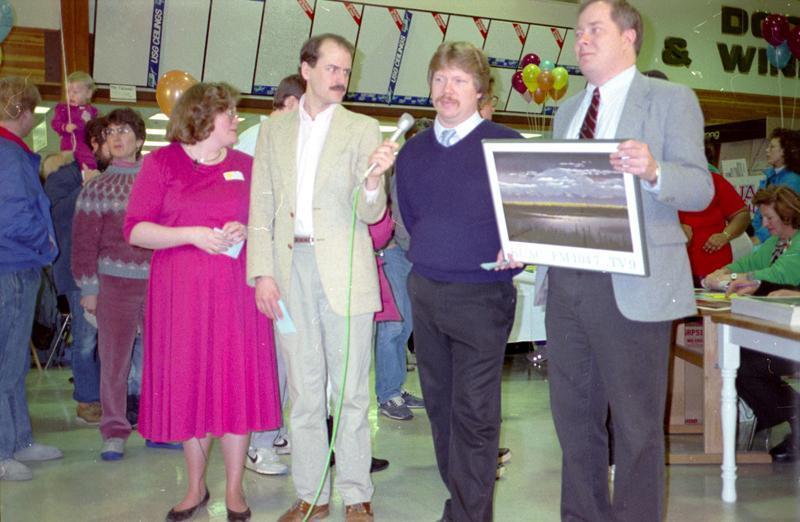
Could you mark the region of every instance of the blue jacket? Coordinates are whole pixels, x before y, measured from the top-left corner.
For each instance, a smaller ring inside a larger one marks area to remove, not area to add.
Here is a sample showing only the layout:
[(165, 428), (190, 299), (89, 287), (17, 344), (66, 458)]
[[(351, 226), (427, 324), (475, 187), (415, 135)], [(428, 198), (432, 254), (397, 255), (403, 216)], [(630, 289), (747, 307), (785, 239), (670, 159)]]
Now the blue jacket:
[[(787, 168), (783, 168), (780, 172), (776, 172), (774, 168), (771, 167), (764, 171), (766, 178), (760, 182), (758, 189), (760, 190), (768, 186), (779, 185), (788, 186), (800, 195), (800, 175), (792, 171)], [(755, 210), (752, 223), (756, 236), (761, 243), (765, 243), (770, 237), (769, 231), (763, 226), (761, 213), (757, 208)]]
[(50, 203), (41, 185), (38, 174), (40, 156), (23, 147), (23, 143), (0, 126), (0, 273), (9, 273), (28, 268), (45, 266), (54, 260), (58, 252), (55, 240), (55, 234), (50, 214)]
[(63, 166), (48, 176), (44, 188), (47, 195), (52, 205), (52, 219), (54, 224), (57, 241), (60, 253), (55, 260), (53, 272), (55, 284), (59, 294), (64, 294), (75, 291), (79, 291), (71, 272), (71, 254), (72, 226), (76, 202), (82, 188), (83, 178), (82, 173), (77, 161)]

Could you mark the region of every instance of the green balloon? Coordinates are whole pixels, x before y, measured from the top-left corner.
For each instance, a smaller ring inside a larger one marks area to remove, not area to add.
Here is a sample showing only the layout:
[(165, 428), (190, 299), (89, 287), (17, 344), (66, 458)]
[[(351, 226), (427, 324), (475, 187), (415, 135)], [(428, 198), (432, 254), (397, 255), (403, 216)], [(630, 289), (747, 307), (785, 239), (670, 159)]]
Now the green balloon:
[(559, 66), (552, 70), (552, 75), (554, 79), (553, 86), (554, 89), (559, 90), (568, 85), (569, 76), (568, 71), (563, 67)]
[(529, 64), (525, 66), (522, 72), (523, 81), (530, 92), (536, 91), (538, 85), (537, 79), (541, 71), (538, 65), (533, 64)]
[(545, 60), (541, 62), (540, 66), (542, 71), (552, 71), (554, 67), (554, 63), (549, 60)]

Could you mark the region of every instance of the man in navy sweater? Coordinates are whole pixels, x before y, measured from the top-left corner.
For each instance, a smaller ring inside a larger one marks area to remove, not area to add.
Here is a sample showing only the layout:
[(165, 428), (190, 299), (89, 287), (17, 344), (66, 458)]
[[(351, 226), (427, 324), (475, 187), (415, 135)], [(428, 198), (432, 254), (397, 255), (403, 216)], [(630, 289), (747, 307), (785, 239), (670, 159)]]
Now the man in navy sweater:
[(409, 259), (414, 265), (407, 285), (411, 299), (415, 342), (421, 384), (430, 421), (439, 471), (451, 497), (446, 501), (442, 520), (491, 521), (499, 436), (501, 371), (506, 341), (513, 323), (516, 295), (511, 279), (513, 272), (482, 271), (480, 263), (495, 260), (501, 247), (481, 143), (482, 139), (519, 138), (519, 133), (481, 118), (477, 108), (488, 92), (490, 70), (486, 55), (469, 43), (443, 42), (430, 61), (428, 73), (432, 101), (437, 113), (434, 128), (421, 132), (404, 145), (397, 159), (396, 171), (399, 208), (410, 235)]

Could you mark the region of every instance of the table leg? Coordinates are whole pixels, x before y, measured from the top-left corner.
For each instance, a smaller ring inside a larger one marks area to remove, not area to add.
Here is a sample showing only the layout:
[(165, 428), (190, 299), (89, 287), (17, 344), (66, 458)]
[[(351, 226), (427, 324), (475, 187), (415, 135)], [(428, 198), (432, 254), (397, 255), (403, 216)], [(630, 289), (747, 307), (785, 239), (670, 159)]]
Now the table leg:
[(737, 497), (736, 490), (736, 449), (735, 444), (737, 417), (737, 395), (735, 385), (736, 376), (739, 365), (739, 346), (734, 344), (730, 340), (730, 326), (721, 324), (721, 331), (719, 336), (722, 343), (719, 361), (722, 379), (721, 402), (722, 431), (723, 435), (723, 460), (721, 468), (721, 475), (723, 483), (722, 492), (722, 501), (731, 503), (735, 502)]

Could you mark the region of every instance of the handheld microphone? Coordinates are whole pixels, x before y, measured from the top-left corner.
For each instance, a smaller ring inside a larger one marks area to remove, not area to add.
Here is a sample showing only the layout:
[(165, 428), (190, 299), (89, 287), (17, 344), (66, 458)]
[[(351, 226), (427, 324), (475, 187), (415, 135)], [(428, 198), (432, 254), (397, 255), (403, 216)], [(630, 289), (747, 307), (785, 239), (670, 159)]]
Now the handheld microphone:
[[(414, 117), (407, 113), (403, 113), (398, 120), (396, 129), (389, 139), (392, 142), (397, 142), (400, 136), (405, 133), (411, 128), (415, 121)], [(370, 175), (377, 166), (377, 163), (371, 163), (362, 177), (363, 180)]]

